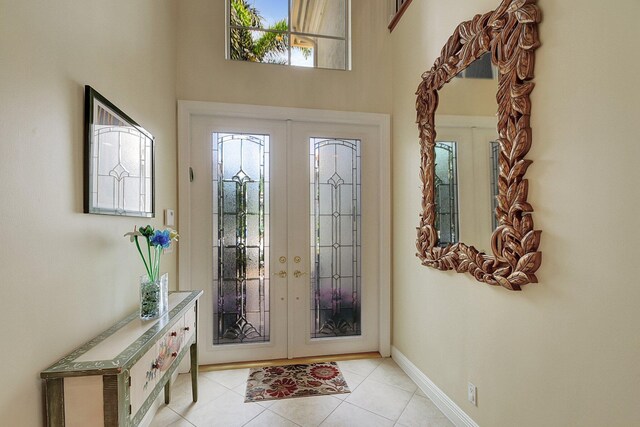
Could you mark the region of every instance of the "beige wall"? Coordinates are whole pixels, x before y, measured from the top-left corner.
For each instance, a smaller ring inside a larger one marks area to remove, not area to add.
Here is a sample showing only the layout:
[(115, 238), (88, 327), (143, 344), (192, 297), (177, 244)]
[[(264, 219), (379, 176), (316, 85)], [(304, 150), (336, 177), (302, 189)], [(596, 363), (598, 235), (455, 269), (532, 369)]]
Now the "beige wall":
[[(439, 92), (439, 99), (438, 114), (451, 115), (477, 116), (496, 117), (497, 103), (495, 96), (498, 84), (496, 79), (454, 78)], [(405, 93), (398, 93), (397, 96), (403, 96)], [(420, 58), (423, 62), (425, 58)]]
[[(0, 391), (0, 426), (41, 426), (41, 393), (39, 372), (137, 307), (138, 295), (138, 276), (145, 272), (133, 245), (122, 236), (136, 224), (161, 225), (161, 215), (153, 220), (82, 214), (83, 116), (83, 85), (90, 84), (155, 135), (157, 147), (156, 190), (156, 208), (177, 207), (176, 188), (175, 51), (176, 3), (170, 0), (104, 1), (90, 0), (22, 1), (0, 0), (0, 232), (2, 239), (0, 246), (0, 332), (2, 376)], [(175, 255), (165, 256), (162, 269), (169, 272), (174, 285), (177, 278)]]
[[(543, 45), (537, 52), (536, 75), (537, 86), (532, 96), (534, 145), (528, 157), (535, 161), (528, 174), (536, 227), (544, 231), (541, 249), (545, 253), (537, 284), (528, 285), (523, 292), (515, 293), (476, 282), (468, 276), (421, 267), (415, 255), (415, 232), (420, 206), (417, 133), (415, 125), (414, 94), (422, 72), (430, 67), (457, 23), (498, 6), (497, 0), (454, 0), (446, 2), (427, 0), (414, 2), (393, 34), (394, 196), (394, 344), (481, 426), (640, 426), (640, 409), (636, 392), (640, 379), (640, 309), (639, 264), (635, 259), (640, 232), (635, 225), (640, 197), (640, 168), (636, 165), (640, 152), (636, 122), (639, 114), (640, 86), (631, 79), (640, 62), (636, 46), (640, 33), (636, 20), (640, 10), (637, 0), (620, 0), (614, 4), (591, 0), (539, 0), (545, 18), (539, 29)], [(466, 399), (467, 380), (478, 386), (478, 407), (471, 406)]]
[(224, 23), (225, 1), (188, 0), (179, 2), (178, 69), (177, 99), (324, 109), (389, 113), (391, 108), (390, 61), (390, 42), (386, 28), (388, 16), (388, 6), (386, 0), (352, 0), (352, 42), (353, 46), (352, 71), (304, 69), (268, 64), (261, 64), (225, 60), (225, 27)]

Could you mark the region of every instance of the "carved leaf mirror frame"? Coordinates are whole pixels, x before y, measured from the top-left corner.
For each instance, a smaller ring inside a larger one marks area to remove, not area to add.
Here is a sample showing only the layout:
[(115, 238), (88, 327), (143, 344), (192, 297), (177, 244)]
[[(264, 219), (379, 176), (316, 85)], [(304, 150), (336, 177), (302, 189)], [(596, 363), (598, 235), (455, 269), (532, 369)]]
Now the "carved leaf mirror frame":
[[(521, 290), (522, 285), (538, 282), (535, 273), (541, 264), (542, 254), (538, 251), (541, 230), (534, 230), (531, 204), (527, 202), (529, 184), (525, 174), (532, 161), (525, 158), (531, 147), (532, 135), (530, 124), (531, 104), (530, 97), (533, 87), (535, 50), (540, 46), (537, 25), (542, 17), (535, 0), (503, 0), (497, 9), (460, 24), (449, 39), (431, 69), (422, 75), (422, 81), (418, 88), (416, 106), (421, 149), (422, 212), (418, 229), (417, 254), (423, 265), (442, 270), (455, 270), (461, 273), (468, 272), (481, 282), (502, 286), (510, 290)], [(436, 226), (435, 183), (435, 114), (439, 100), (438, 91), (464, 69), (487, 52), (491, 53), (492, 62), (499, 72), (497, 97), (498, 141), (500, 147), (498, 191), (496, 212), (499, 226), (493, 231), (491, 239), (492, 256), (479, 251), (474, 247), (459, 242), (439, 248)]]

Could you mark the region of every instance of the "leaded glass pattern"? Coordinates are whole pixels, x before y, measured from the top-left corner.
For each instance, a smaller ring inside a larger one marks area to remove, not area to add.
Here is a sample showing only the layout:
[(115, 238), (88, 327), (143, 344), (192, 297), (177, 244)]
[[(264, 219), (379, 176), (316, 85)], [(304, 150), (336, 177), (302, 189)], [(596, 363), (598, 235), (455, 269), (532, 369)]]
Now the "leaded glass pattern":
[(311, 290), (311, 338), (361, 335), (361, 330), (361, 153), (360, 140), (351, 140), (320, 138), (310, 138), (310, 176)]
[(492, 230), (495, 230), (498, 226), (498, 222), (496, 212), (498, 201), (497, 199), (498, 195), (499, 164), (500, 147), (499, 143), (495, 141), (490, 141), (490, 150), (491, 154), (490, 158), (491, 172), (491, 206), (492, 212), (491, 216), (492, 220)]
[(435, 226), (438, 233), (438, 246), (443, 247), (459, 241), (459, 219), (457, 173), (457, 147), (455, 142), (437, 142), (435, 146), (435, 190), (436, 212)]
[(269, 276), (268, 272), (269, 250), (269, 135), (214, 133), (212, 146), (213, 176), (213, 235), (214, 345), (269, 341), (270, 322), (269, 315)]
[(94, 105), (95, 113), (95, 121), (92, 126), (91, 169), (90, 212), (117, 215), (150, 216), (148, 213), (153, 211), (152, 182), (153, 139), (141, 130), (120, 120), (117, 115), (95, 101)]

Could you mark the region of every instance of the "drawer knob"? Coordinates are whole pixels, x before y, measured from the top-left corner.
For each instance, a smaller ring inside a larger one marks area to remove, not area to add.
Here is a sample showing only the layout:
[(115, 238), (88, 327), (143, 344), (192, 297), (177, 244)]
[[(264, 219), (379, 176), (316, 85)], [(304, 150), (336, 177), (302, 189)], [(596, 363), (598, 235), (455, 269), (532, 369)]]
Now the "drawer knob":
[(176, 352), (174, 352), (170, 355), (173, 357), (177, 357), (178, 353)]
[(186, 331), (190, 331), (190, 327), (185, 327), (184, 330)]
[(170, 336), (174, 337), (177, 336), (177, 332), (174, 331), (170, 333)]

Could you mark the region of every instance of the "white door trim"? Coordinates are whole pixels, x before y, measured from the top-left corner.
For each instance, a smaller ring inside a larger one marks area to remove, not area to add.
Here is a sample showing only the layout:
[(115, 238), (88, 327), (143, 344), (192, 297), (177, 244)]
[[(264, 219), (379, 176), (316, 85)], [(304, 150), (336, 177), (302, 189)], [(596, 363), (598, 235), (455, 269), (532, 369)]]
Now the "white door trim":
[[(379, 183), (380, 192), (379, 257), (380, 262), (379, 271), (379, 351), (384, 358), (390, 356), (391, 350), (391, 153), (390, 116), (386, 114), (293, 108), (178, 100), (178, 231), (188, 241), (191, 234), (190, 213), (191, 202), (189, 165), (191, 140), (190, 129), (192, 116), (200, 115), (235, 118), (283, 120), (314, 122), (333, 122), (338, 123), (368, 125), (377, 127), (380, 140)], [(191, 254), (189, 245), (178, 245), (178, 285), (181, 290), (191, 288), (190, 265)]]

